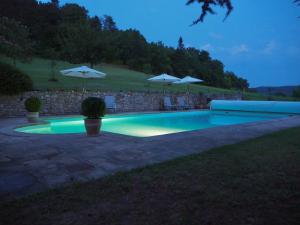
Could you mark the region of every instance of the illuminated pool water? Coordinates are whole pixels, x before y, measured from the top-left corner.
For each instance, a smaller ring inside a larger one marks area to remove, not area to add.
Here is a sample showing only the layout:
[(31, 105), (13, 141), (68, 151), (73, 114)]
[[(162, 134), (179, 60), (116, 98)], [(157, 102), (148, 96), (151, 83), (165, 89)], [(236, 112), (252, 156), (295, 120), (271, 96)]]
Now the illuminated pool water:
[[(117, 115), (104, 117), (102, 123), (102, 131), (103, 131), (138, 137), (145, 137), (161, 135), (182, 132), (202, 129), (219, 126), (239, 124), (285, 117), (289, 115), (283, 114), (276, 114), (252, 113), (212, 111), (193, 111), (191, 112), (179, 112), (165, 113), (143, 114)], [(40, 134), (61, 134), (84, 133), (85, 131), (83, 117), (70, 117), (66, 118), (55, 118), (47, 119), (47, 124), (23, 127), (15, 129), (17, 132)]]

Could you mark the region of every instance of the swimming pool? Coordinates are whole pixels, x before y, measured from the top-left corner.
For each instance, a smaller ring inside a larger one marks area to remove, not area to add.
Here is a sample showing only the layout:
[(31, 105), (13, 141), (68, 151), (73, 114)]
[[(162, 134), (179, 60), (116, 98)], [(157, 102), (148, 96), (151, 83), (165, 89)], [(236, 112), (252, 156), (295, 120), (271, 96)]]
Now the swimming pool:
[[(220, 126), (248, 123), (252, 122), (269, 120), (279, 118), (287, 117), (289, 114), (261, 113), (217, 111), (193, 111), (189, 112), (175, 112), (161, 113), (139, 114), (117, 115), (110, 115), (103, 118), (101, 131), (103, 131), (137, 137), (148, 137), (181, 132), (197, 130)], [(65, 134), (84, 133), (85, 131), (83, 117), (70, 117), (66, 118), (52, 118), (44, 120), (48, 123), (38, 125), (23, 127), (15, 129), (16, 131), (25, 133), (40, 134)]]

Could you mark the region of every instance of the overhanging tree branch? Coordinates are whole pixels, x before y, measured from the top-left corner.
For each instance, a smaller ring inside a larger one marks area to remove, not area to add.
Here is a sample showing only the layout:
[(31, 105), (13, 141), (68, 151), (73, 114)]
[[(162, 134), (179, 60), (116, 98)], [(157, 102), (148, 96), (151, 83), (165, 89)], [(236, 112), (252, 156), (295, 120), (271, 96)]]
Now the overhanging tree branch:
[[(201, 15), (193, 22), (193, 26), (194, 25), (200, 22), (203, 22), (205, 17), (208, 14), (206, 13), (215, 14), (215, 11), (213, 10), (213, 6), (220, 6), (226, 8), (227, 10), (224, 20), (229, 16), (233, 9), (233, 4), (232, 6), (231, 0), (187, 0), (189, 1), (185, 4), (189, 5), (196, 2), (202, 5), (201, 8)], [(296, 1), (300, 1), (300, 0), (294, 0)]]
[[(298, 5), (299, 7), (300, 5), (300, 0), (294, 0), (294, 3)], [(300, 16), (298, 17), (299, 19), (300, 17)]]
[[(203, 22), (205, 17), (208, 13), (213, 14), (215, 14), (213, 7), (218, 6), (228, 9), (227, 10), (224, 20), (229, 16), (233, 9), (233, 6), (231, 0), (187, 0), (186, 6), (187, 5), (189, 5), (193, 3), (199, 3), (201, 6), (201, 13), (199, 17), (194, 21), (192, 25), (198, 24), (199, 22)], [(298, 6), (300, 6), (300, 0), (293, 0), (294, 3)]]

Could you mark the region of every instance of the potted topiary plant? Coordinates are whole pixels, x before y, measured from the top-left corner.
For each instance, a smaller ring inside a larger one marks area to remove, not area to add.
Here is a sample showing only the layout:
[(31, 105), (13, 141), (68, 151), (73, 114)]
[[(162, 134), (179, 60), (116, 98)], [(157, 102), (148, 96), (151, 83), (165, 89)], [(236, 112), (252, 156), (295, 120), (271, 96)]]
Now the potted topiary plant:
[(84, 121), (86, 130), (88, 136), (95, 136), (99, 135), (101, 127), (102, 121), (102, 117), (104, 117), (105, 113), (105, 108), (106, 108), (104, 100), (100, 98), (94, 97), (89, 97), (84, 100), (81, 105), (81, 114), (86, 117)]
[(40, 108), (41, 110), (41, 104), (42, 106), (40, 99), (36, 97), (31, 97), (27, 99), (26, 99), (25, 103), (25, 107), (27, 111), (27, 118), (30, 123), (34, 123), (38, 122), (39, 114)]

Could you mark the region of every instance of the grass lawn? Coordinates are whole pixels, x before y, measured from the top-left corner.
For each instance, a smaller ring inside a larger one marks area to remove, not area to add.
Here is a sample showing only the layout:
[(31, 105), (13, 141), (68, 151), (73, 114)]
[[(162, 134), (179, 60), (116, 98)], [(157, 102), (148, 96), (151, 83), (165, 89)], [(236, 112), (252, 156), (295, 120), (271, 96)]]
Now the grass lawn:
[(251, 224), (264, 225), (295, 225), (300, 223), (300, 127), (298, 127), (237, 144), (214, 149), (204, 153), (190, 156), (136, 170), (81, 184), (77, 184), (35, 195), (19, 200), (7, 203), (2, 203), (0, 207), (0, 224), (11, 225), (79, 224), (91, 225), (100, 224), (161, 225), (176, 224), (192, 225), (196, 224), (211, 225), (221, 224), (226, 225), (247, 225)]
[[(162, 92), (163, 88), (162, 84), (148, 82), (147, 79), (152, 76), (139, 72), (127, 69), (125, 66), (119, 66), (115, 65), (103, 64), (96, 66), (95, 69), (106, 73), (109, 75), (104, 79), (92, 79), (85, 80), (78, 78), (63, 77), (58, 71), (65, 69), (81, 66), (61, 61), (57, 61), (57, 64), (55, 68), (55, 75), (59, 82), (52, 82), (48, 80), (51, 78), (51, 69), (49, 60), (39, 58), (35, 58), (29, 63), (25, 63), (17, 62), (17, 67), (29, 75), (34, 80), (34, 88), (37, 90), (80, 90), (84, 87), (89, 90), (108, 91), (148, 91), (153, 92), (157, 91)], [(197, 84), (189, 85), (190, 92), (197, 93), (237, 93), (237, 91), (205, 86)], [(172, 92), (187, 92), (187, 85), (173, 85), (167, 87), (165, 91)], [(267, 100), (267, 97), (254, 93), (244, 93), (245, 98), (251, 100)], [(278, 100), (294, 100), (293, 98), (285, 97), (274, 97)], [(0, 60), (7, 63), (12, 63), (10, 59), (3, 57)]]
[[(61, 61), (57, 61), (55, 69), (58, 82), (52, 82), (48, 80), (51, 78), (51, 72), (50, 61), (45, 59), (35, 58), (29, 63), (24, 63), (18, 62), (17, 67), (29, 75), (34, 80), (34, 88), (40, 90), (45, 90), (49, 89), (54, 90), (65, 90), (82, 89), (83, 85), (87, 90), (112, 91), (162, 91), (163, 85), (161, 84), (148, 82), (147, 79), (153, 77), (144, 73), (131, 70), (128, 69), (124, 66), (111, 65), (107, 64), (102, 64), (95, 66), (95, 69), (106, 73), (109, 75), (104, 79), (89, 79), (85, 80), (78, 78), (63, 77), (59, 72), (61, 70), (80, 66), (85, 64), (76, 65)], [(209, 87), (201, 85), (190, 85), (191, 91), (197, 93), (201, 92), (206, 93), (231, 93), (234, 91), (219, 88)], [(173, 85), (166, 88), (167, 91), (177, 92), (185, 92), (187, 88), (185, 85)], [(0, 60), (11, 64), (11, 60), (7, 58), (3, 58)]]

